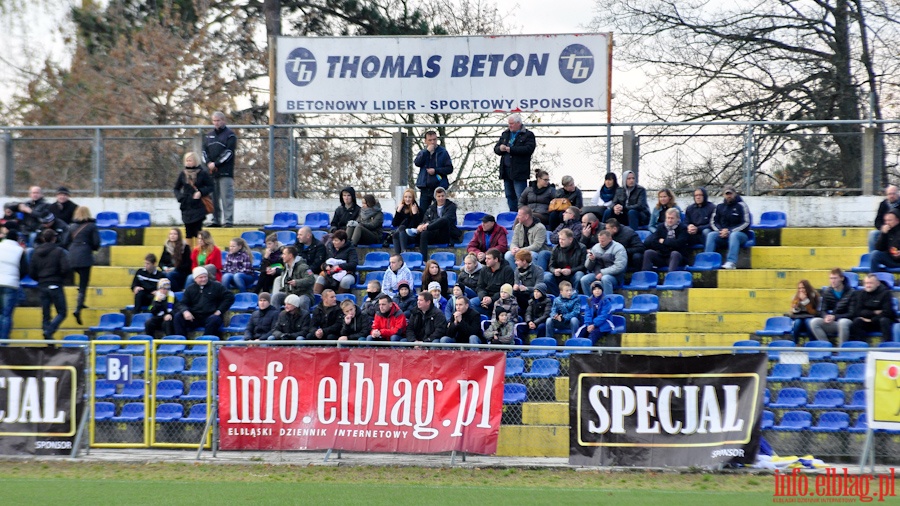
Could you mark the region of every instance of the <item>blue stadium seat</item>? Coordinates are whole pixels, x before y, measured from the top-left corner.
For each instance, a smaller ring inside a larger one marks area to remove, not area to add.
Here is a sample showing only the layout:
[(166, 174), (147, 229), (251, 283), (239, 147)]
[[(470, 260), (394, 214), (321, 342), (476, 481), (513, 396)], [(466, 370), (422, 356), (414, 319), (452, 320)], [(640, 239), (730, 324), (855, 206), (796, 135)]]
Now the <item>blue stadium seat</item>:
[[(834, 362), (861, 362), (866, 359), (867, 352), (862, 350), (866, 350), (869, 348), (869, 344), (864, 341), (847, 341), (838, 348), (838, 352), (831, 356), (831, 360)], [(860, 350), (862, 351), (850, 351), (852, 350)]]
[(424, 268), (424, 264), (422, 254), (418, 252), (403, 252), (401, 254), (407, 267), (412, 271), (420, 271)]
[[(741, 340), (733, 343), (734, 348), (753, 347), (757, 347), (762, 346), (760, 342), (753, 340)], [(757, 351), (749, 350), (740, 350), (736, 349), (734, 353), (736, 354), (747, 353), (757, 353)]]
[(465, 231), (460, 242), (455, 245), (456, 248), (461, 248), (465, 249), (474, 237), (474, 231)]
[(796, 345), (793, 341), (787, 340), (774, 340), (769, 343), (767, 352), (769, 360), (775, 361), (780, 359), (780, 353), (779, 348), (785, 348), (796, 347)]
[(452, 291), (452, 287), (456, 286), (458, 282), (458, 274), (455, 272), (447, 270), (447, 278), (448, 288), (450, 288), (451, 293)]
[(109, 211), (105, 211), (97, 214), (95, 224), (98, 229), (104, 229), (115, 228), (119, 226), (119, 216), (117, 212)]
[(812, 432), (819, 433), (830, 433), (845, 432), (849, 427), (849, 414), (845, 412), (835, 411), (829, 411), (821, 414), (818, 418), (816, 425), (808, 429)]
[(496, 223), (504, 227), (507, 231), (512, 232), (513, 226), (517, 216), (517, 212), (500, 212), (496, 217)]
[(804, 407), (807, 403), (807, 393), (803, 388), (783, 388), (778, 392), (777, 401), (770, 403), (769, 407), (773, 409), (790, 409)]
[[(267, 231), (279, 231), (296, 230), (298, 227), (298, 217), (296, 213), (290, 212), (279, 212), (274, 215), (272, 223), (264, 226), (263, 229)], [(281, 242), (284, 244), (293, 244), (293, 241), (290, 243)]]
[(626, 321), (624, 317), (620, 315), (612, 315), (610, 320), (613, 324), (613, 330), (612, 334), (621, 334), (625, 333), (626, 327)]
[(125, 353), (135, 355), (143, 355), (150, 350), (149, 346), (144, 343), (152, 342), (153, 338), (148, 335), (137, 335), (129, 337), (128, 341), (133, 343), (122, 347), (119, 353)]
[(761, 215), (758, 223), (751, 227), (755, 229), (778, 229), (786, 227), (786, 214), (779, 211), (768, 211), (770, 212), (765, 212)]
[(101, 247), (108, 247), (113, 246), (117, 244), (117, 234), (115, 230), (106, 229), (102, 229), (98, 231), (100, 237), (101, 243)]
[(882, 283), (886, 284), (888, 288), (893, 289), (894, 287), (894, 279), (893, 275), (889, 272), (876, 272), (872, 274), (874, 274)]
[(94, 417), (95, 421), (107, 421), (111, 419), (115, 414), (115, 404), (111, 402), (96, 402), (94, 405)]
[(655, 271), (639, 271), (632, 274), (630, 283), (621, 287), (623, 290), (646, 291), (655, 289), (659, 281), (659, 274)]
[(514, 383), (507, 383), (504, 385), (503, 398), (503, 405), (516, 405), (521, 404), (527, 401), (527, 389), (524, 384)]
[[(160, 344), (157, 348), (157, 355), (178, 355), (182, 353), (186, 350), (186, 344), (178, 343), (168, 343), (166, 344)], [(170, 335), (164, 337), (163, 340), (186, 341), (186, 337), (179, 335)]]
[(238, 333), (243, 334), (246, 330), (247, 326), (252, 315), (249, 313), (240, 313), (232, 316), (227, 326), (223, 327), (223, 332), (231, 334)]
[(383, 229), (386, 231), (390, 231), (394, 228), (392, 223), (393, 217), (393, 213), (385, 212), (383, 214)]
[(863, 253), (860, 258), (859, 265), (851, 268), (851, 272), (858, 273), (868, 273), (870, 269), (871, 265), (871, 253)]
[(807, 376), (801, 377), (800, 380), (804, 382), (828, 382), (836, 380), (839, 375), (839, 369), (837, 364), (829, 362), (821, 362), (819, 363), (814, 363), (810, 368)]
[(258, 296), (256, 293), (248, 292), (241, 292), (236, 294), (234, 302), (230, 308), (230, 311), (235, 312), (255, 311), (258, 307)]
[(81, 347), (89, 342), (90, 340), (89, 336), (82, 334), (71, 334), (63, 337), (63, 341), (62, 348), (73, 347)]
[(144, 374), (146, 369), (145, 358), (143, 355), (132, 356), (132, 375), (140, 376)]
[(133, 403), (128, 403), (123, 406), (120, 415), (111, 417), (110, 420), (117, 423), (136, 422), (143, 421), (145, 414), (144, 402), (131, 402)]
[(812, 402), (806, 406), (809, 409), (830, 409), (841, 408), (844, 404), (844, 393), (842, 390), (834, 389), (823, 389), (817, 391)]
[[(259, 269), (261, 265), (262, 257), (262, 253), (258, 251), (251, 251), (252, 265), (253, 269)], [(255, 278), (259, 273), (254, 273)], [(254, 279), (254, 284), (256, 282)]]
[(153, 316), (149, 313), (137, 313), (132, 316), (130, 324), (121, 328), (121, 331), (127, 333), (143, 333), (145, 330), (145, 323)]
[(364, 280), (354, 285), (355, 290), (365, 290), (367, 287), (369, 282), (374, 281), (378, 281), (379, 283), (383, 283), (385, 272), (383, 271), (375, 271), (367, 274)]
[(436, 252), (430, 255), (430, 260), (436, 261), (442, 270), (451, 270), (455, 268), (456, 262), (456, 257), (455, 253), (451, 252)]
[(312, 233), (316, 240), (320, 241), (324, 241), (325, 237), (328, 235), (328, 231), (322, 230), (314, 230)]
[[(590, 339), (586, 338), (578, 337), (572, 337), (565, 341), (564, 346), (569, 347), (591, 347), (593, 344)], [(573, 350), (569, 351), (567, 350), (565, 355), (576, 354), (588, 354), (592, 353), (591, 350)]]
[(853, 426), (848, 428), (846, 432), (853, 434), (865, 434), (868, 430), (868, 426), (867, 422), (866, 413), (862, 413), (857, 417)]
[(107, 313), (102, 315), (101, 316), (98, 325), (89, 327), (89, 330), (93, 332), (111, 332), (120, 331), (125, 325), (125, 315), (121, 313)]
[(178, 403), (165, 403), (157, 405), (155, 416), (156, 422), (178, 422), (182, 417), (184, 408), (182, 404)]
[[(105, 355), (119, 350), (121, 346), (118, 344), (95, 344), (95, 353), (98, 355)], [(113, 334), (104, 334), (96, 337), (95, 341), (121, 341), (121, 337), (117, 335)]]
[(850, 364), (844, 372), (844, 376), (836, 379), (840, 383), (864, 383), (865, 375), (865, 363), (859, 363), (857, 364)]
[(686, 270), (693, 272), (712, 271), (721, 269), (722, 263), (722, 259), (721, 254), (714, 252), (703, 252), (698, 254), (697, 254), (694, 260), (694, 265), (686, 267)]
[(206, 401), (208, 392), (207, 387), (207, 382), (204, 380), (197, 380), (199, 381), (194, 381), (190, 384), (188, 393), (182, 396), (181, 399), (185, 401)]
[(817, 361), (830, 360), (833, 346), (830, 342), (826, 341), (813, 340), (806, 343), (805, 348), (815, 348), (823, 351), (808, 351), (808, 357), (810, 361)]
[(866, 400), (865, 393), (866, 393), (864, 389), (859, 389), (854, 391), (851, 397), (851, 401), (844, 405), (844, 409), (851, 410), (866, 410)]
[(768, 407), (771, 401), (771, 393), (769, 388), (764, 389), (764, 405)]
[(469, 212), (465, 214), (462, 223), (457, 228), (464, 231), (474, 231), (481, 223), (481, 219), (487, 214), (483, 212)]
[(95, 383), (95, 398), (98, 399), (111, 398), (117, 392), (116, 384), (112, 381), (102, 379), (98, 379)]
[(771, 429), (774, 425), (775, 416), (773, 412), (766, 410), (762, 411), (761, 430), (767, 430)]
[(308, 212), (304, 219), (304, 226), (308, 226), (313, 230), (330, 230), (330, 221), (328, 213), (322, 212)]
[[(521, 358), (536, 359), (551, 357), (555, 355), (555, 350), (529, 350), (522, 353)], [(557, 346), (557, 342), (555, 338), (549, 337), (539, 337), (532, 340), (530, 344), (532, 346)]]
[(657, 290), (683, 290), (692, 287), (693, 278), (691, 273), (687, 271), (673, 271), (667, 273), (663, 284), (657, 285)]
[(199, 403), (194, 405), (190, 408), (188, 416), (180, 419), (181, 423), (205, 423), (207, 418), (207, 403)]
[(653, 294), (642, 294), (635, 296), (632, 300), (631, 307), (624, 309), (622, 313), (629, 314), (650, 314), (658, 312), (659, 308), (659, 299), (657, 295)]
[(625, 306), (624, 301), (624, 296), (619, 294), (604, 294), (603, 298), (610, 300), (611, 306), (611, 313), (618, 313), (623, 311)]
[(130, 229), (146, 228), (151, 226), (151, 218), (149, 213), (140, 211), (133, 212), (130, 212), (126, 217), (125, 223), (119, 226), (119, 228)]
[(766, 378), (768, 382), (786, 382), (799, 380), (802, 374), (802, 367), (798, 364), (791, 364), (777, 363), (773, 368), (770, 375)]
[(125, 384), (121, 393), (114, 394), (113, 398), (117, 400), (143, 400), (145, 393), (145, 385), (144, 380), (132, 380)]
[(184, 370), (183, 374), (189, 376), (207, 376), (207, 364), (208, 364), (206, 356), (197, 356), (192, 359), (191, 364), (189, 369)]
[(810, 428), (812, 421), (812, 417), (811, 413), (804, 411), (788, 411), (783, 415), (780, 423), (772, 427), (772, 431), (785, 431), (792, 432), (805, 430)]
[(523, 359), (519, 358), (507, 358), (506, 365), (505, 378), (517, 377), (521, 376), (525, 371), (525, 363)]
[(881, 342), (878, 346), (878, 351), (885, 352), (900, 352), (900, 342), (888, 341), (884, 341), (886, 342)]
[[(191, 346), (183, 352), (183, 355), (190, 356), (207, 355), (208, 347), (204, 344), (196, 344)], [(202, 336), (195, 338), (194, 341), (218, 341), (220, 340), (218, 336), (210, 335), (202, 335)]]
[(246, 231), (241, 234), (241, 238), (245, 240), (250, 248), (265, 248), (265, 240), (266, 234), (261, 231)]
[(158, 400), (174, 400), (180, 398), (184, 392), (184, 385), (181, 380), (171, 379), (159, 381), (157, 384), (155, 392), (155, 398)]
[(159, 358), (157, 366), (157, 375), (171, 375), (180, 374), (184, 371), (185, 361), (184, 357), (178, 356), (167, 356)]
[(652, 234), (649, 230), (638, 229), (640, 230), (636, 230), (636, 232), (642, 243), (643, 242)]
[(553, 358), (540, 358), (532, 362), (530, 370), (522, 375), (525, 378), (554, 378), (559, 375), (560, 365), (559, 361)]
[(373, 251), (366, 254), (363, 263), (357, 266), (357, 271), (384, 271), (389, 267), (390, 253), (383, 251)]
[(276, 232), (277, 240), (284, 245), (292, 245), (296, 243), (296, 232), (289, 230), (284, 230)]
[[(776, 317), (771, 317), (767, 319), (764, 329), (756, 331), (756, 335), (761, 336), (767, 336), (780, 337), (788, 333), (792, 332), (792, 322), (789, 317), (781, 316)], [(790, 341), (789, 341), (792, 347), (796, 344)]]
[(338, 304), (339, 304), (345, 300), (349, 300), (353, 302), (355, 304), (357, 304), (357, 300), (356, 295), (349, 293), (345, 293), (343, 294), (336, 294), (336, 300)]

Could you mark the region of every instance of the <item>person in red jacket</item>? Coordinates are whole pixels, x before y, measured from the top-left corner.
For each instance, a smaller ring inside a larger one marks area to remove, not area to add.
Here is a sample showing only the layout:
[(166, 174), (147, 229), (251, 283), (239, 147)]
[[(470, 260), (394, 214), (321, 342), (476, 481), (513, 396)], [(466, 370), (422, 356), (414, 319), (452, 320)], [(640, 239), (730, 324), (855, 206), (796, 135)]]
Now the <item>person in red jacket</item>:
[(495, 248), (504, 254), (508, 251), (508, 231), (502, 226), (496, 223), (495, 217), (487, 213), (482, 219), (482, 224), (477, 227), (472, 238), (467, 247), (467, 252), (474, 254), (480, 263), (484, 263), (484, 258), (488, 249)]
[[(220, 282), (222, 274), (222, 251), (216, 246), (211, 234), (206, 230), (201, 230), (198, 234), (198, 245), (191, 251), (192, 270), (197, 267), (206, 267), (209, 273), (211, 274), (209, 266), (215, 267), (215, 280)], [(184, 287), (190, 286), (194, 281), (192, 276), (189, 276)]]
[(370, 335), (362, 340), (371, 341), (398, 341), (405, 336), (407, 324), (406, 317), (397, 304), (393, 302), (389, 296), (385, 294), (381, 294), (378, 299), (378, 310), (376, 311), (372, 325), (372, 331)]

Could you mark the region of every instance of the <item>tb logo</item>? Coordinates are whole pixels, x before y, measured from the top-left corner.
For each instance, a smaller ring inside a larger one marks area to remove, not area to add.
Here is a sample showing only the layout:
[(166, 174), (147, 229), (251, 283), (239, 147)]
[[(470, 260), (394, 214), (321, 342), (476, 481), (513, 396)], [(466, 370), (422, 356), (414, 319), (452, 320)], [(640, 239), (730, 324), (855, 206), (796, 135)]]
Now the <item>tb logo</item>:
[(304, 48), (295, 48), (288, 56), (285, 66), (285, 73), (289, 80), (296, 86), (305, 86), (312, 82), (316, 74), (317, 66), (315, 58), (311, 52)]
[(561, 53), (559, 59), (559, 71), (563, 78), (574, 84), (579, 84), (587, 80), (591, 75), (594, 68), (594, 58), (590, 50), (586, 47), (580, 44), (573, 44), (566, 47)]

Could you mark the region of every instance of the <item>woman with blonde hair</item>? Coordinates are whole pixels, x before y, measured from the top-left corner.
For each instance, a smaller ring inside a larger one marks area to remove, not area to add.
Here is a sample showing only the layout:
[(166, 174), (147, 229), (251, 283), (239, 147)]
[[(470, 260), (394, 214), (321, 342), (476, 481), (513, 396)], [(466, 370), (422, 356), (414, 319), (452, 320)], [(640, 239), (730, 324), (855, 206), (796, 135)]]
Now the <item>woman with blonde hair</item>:
[(255, 276), (255, 271), (252, 265), (253, 261), (252, 257), (252, 253), (247, 243), (243, 238), (238, 237), (230, 240), (228, 254), (223, 267), (222, 283), (226, 289), (236, 288), (240, 292), (247, 292), (254, 282)]
[(69, 227), (67, 242), (63, 245), (69, 252), (69, 263), (73, 271), (78, 274), (79, 280), (76, 308), (73, 314), (78, 324), (82, 326), (81, 312), (85, 305), (86, 290), (90, 280), (90, 274), (93, 263), (93, 252), (100, 248), (100, 238), (96, 223), (89, 209), (85, 206), (77, 206), (73, 215), (73, 222)]
[(409, 248), (409, 237), (404, 231), (409, 228), (416, 228), (421, 222), (425, 211), (420, 209), (416, 201), (415, 189), (406, 189), (403, 194), (402, 199), (396, 210), (392, 220), (392, 241), (395, 254), (399, 254)]
[(673, 192), (669, 188), (665, 188), (658, 191), (658, 203), (652, 210), (648, 228), (651, 233), (655, 233), (656, 229), (665, 222), (665, 217), (667, 209), (675, 209), (682, 213), (680, 207), (676, 204)]
[(175, 199), (180, 203), (183, 222), (185, 226), (185, 235), (191, 248), (195, 247), (195, 239), (202, 228), (203, 221), (208, 213), (201, 198), (212, 194), (214, 186), (212, 178), (200, 164), (200, 159), (194, 152), (188, 152), (183, 157), (184, 167), (177, 178), (174, 188)]

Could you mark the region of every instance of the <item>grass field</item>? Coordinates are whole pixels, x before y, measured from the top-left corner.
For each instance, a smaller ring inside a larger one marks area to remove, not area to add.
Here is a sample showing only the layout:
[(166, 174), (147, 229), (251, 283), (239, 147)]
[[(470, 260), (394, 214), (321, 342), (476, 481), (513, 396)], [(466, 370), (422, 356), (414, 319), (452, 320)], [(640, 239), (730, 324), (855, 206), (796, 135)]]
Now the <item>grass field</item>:
[(589, 504), (691, 506), (706, 504), (772, 504), (772, 477), (767, 475), (731, 475), (579, 471), (568, 469), (499, 469), (338, 466), (300, 466), (259, 464), (237, 465), (156, 463), (147, 464), (38, 461), (0, 461), (0, 489), (4, 503), (13, 505), (98, 504), (155, 505), (182, 504), (250, 505), (283, 504), (452, 504), (456, 505), (475, 504)]

